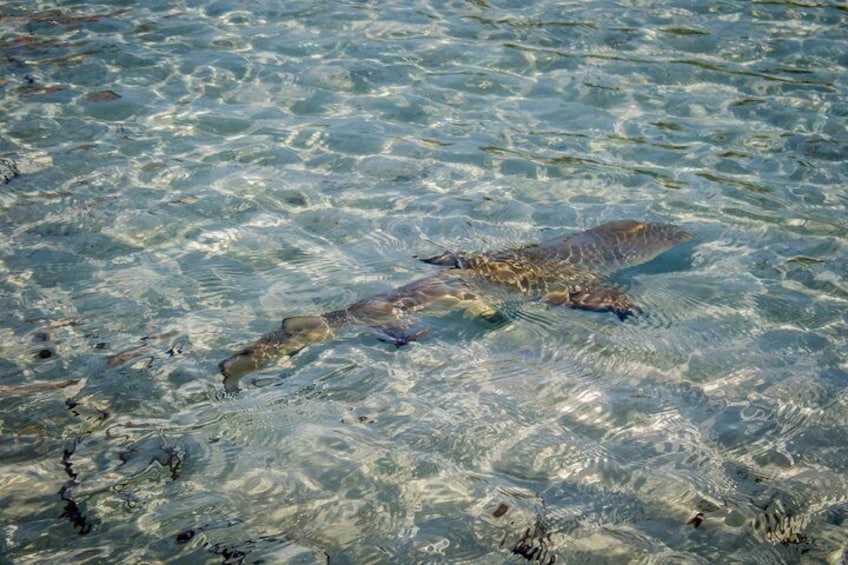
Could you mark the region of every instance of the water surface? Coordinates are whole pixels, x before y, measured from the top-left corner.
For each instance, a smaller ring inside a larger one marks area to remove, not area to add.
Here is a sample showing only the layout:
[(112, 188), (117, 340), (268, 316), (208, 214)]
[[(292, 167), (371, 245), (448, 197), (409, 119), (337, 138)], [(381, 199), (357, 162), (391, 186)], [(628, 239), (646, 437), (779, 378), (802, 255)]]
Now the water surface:
[[(48, 2), (0, 2), (0, 434), (2, 558), (15, 563), (314, 563), (523, 563), (522, 552), (540, 562), (843, 562), (848, 551), (848, 221), (848, 50), (848, 10), (837, 2), (511, 2), (507, 1), (399, 2)], [(625, 218), (678, 223), (695, 235), (691, 243), (617, 277), (647, 314), (621, 323), (615, 316), (557, 309), (500, 296), (513, 322), (494, 332), (456, 314), (435, 320), (427, 338), (399, 350), (357, 331), (244, 379), (239, 395), (225, 394), (216, 363), (290, 315), (316, 314), (436, 272), (414, 258), (448, 249), (503, 249)]]

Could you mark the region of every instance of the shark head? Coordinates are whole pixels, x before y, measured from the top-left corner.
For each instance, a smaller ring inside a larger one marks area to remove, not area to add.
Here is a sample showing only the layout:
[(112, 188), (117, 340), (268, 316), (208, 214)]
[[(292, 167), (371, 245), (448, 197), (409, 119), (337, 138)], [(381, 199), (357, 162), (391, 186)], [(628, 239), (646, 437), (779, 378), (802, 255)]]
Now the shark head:
[(576, 267), (599, 272), (609, 272), (645, 263), (649, 261), (678, 244), (691, 239), (691, 234), (680, 227), (672, 224), (648, 223), (631, 220), (624, 220), (608, 223), (574, 235), (545, 241), (540, 247), (540, 252), (547, 255), (555, 255), (569, 260)]
[(223, 361), (219, 365), (219, 369), (224, 378), (225, 387), (229, 390), (237, 389), (238, 380), (244, 375), (270, 364), (274, 360), (284, 355), (292, 356), (309, 344), (326, 340), (332, 335), (332, 330), (326, 320), (320, 316), (299, 316), (284, 319), (280, 329), (265, 334), (252, 345), (239, 351)]

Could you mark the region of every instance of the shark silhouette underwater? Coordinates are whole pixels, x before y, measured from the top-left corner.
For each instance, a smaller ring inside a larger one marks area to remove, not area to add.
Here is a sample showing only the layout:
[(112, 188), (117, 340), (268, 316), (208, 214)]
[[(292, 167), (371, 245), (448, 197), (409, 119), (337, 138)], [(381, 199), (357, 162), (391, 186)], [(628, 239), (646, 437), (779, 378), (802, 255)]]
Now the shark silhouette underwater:
[(253, 344), (237, 352), (219, 364), (226, 387), (234, 388), (241, 377), (266, 365), (283, 356), (292, 356), (308, 345), (330, 340), (341, 327), (356, 324), (379, 329), (397, 345), (403, 345), (426, 331), (411, 335), (405, 333), (415, 319), (415, 313), (424, 310), (447, 311), (464, 309), (466, 314), (496, 325), (505, 321), (503, 315), (485, 300), (486, 288), (503, 287), (527, 296), (540, 299), (550, 305), (613, 313), (623, 320), (640, 311), (623, 291), (610, 282), (609, 276), (616, 271), (648, 262), (676, 245), (690, 239), (691, 235), (676, 225), (623, 220), (604, 224), (573, 235), (554, 238), (533, 245), (494, 252), (473, 254), (447, 252), (422, 261), (447, 268), (439, 273), (358, 301), (344, 308), (315, 316), (297, 316), (284, 319), (280, 328), (265, 334)]

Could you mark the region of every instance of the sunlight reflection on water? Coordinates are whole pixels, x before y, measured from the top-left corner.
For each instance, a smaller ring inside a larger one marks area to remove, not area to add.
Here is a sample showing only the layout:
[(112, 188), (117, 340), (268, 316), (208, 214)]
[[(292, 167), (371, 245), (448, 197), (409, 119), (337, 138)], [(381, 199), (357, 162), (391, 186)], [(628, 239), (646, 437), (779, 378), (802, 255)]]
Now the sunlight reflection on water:
[[(218, 2), (6, 5), (0, 12), (0, 113), (0, 405), (4, 556), (17, 563), (62, 562), (449, 562), (654, 560), (841, 563), (848, 553), (846, 278), (846, 11), (829, 3), (507, 3), (269, 3)], [(458, 314), (424, 320), (434, 331), (399, 351), (360, 327), (246, 378), (238, 395), (224, 393), (216, 363), (291, 315), (316, 315), (438, 271), (416, 259), (447, 251), (510, 248), (627, 217), (680, 224), (695, 235), (691, 243), (615, 278), (646, 313), (622, 323), (612, 316), (552, 308), (501, 292), (495, 298), (511, 323), (494, 331)]]

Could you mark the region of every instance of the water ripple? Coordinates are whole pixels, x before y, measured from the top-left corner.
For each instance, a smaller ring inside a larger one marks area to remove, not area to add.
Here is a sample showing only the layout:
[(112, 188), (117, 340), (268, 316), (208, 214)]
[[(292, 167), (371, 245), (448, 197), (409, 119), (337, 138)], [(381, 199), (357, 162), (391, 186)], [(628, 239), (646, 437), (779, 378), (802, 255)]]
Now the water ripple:
[[(443, 562), (553, 561), (828, 562), (843, 554), (846, 491), (846, 274), (844, 168), (845, 10), (832, 3), (669, 3), (622, 11), (601, 3), (561, 4), (468, 2), (381, 3), (379, 9), (355, 3), (216, 3), (112, 8), (45, 2), (4, 7), (0, 93), (0, 403), (4, 555), (20, 563), (90, 561)], [(492, 328), (456, 313), (419, 319), (434, 331), (404, 348), (391, 347), (360, 326), (245, 378), (239, 394), (224, 392), (216, 363), (287, 316), (323, 312), (436, 272), (415, 258), (445, 251), (507, 248), (626, 217), (678, 223), (694, 234), (691, 242), (614, 278), (644, 312), (623, 322), (610, 315), (556, 308), (495, 291), (490, 300), (510, 321)]]

